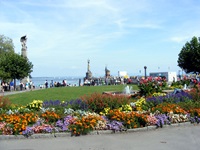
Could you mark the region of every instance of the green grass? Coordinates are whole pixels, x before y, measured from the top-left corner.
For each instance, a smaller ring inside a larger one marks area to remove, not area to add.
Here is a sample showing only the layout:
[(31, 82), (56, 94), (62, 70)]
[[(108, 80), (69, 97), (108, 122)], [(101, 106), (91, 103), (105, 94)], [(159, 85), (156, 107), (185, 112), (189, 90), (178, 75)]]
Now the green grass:
[[(37, 90), (26, 92), (21, 93), (12, 95), (4, 96), (7, 97), (8, 97), (11, 102), (15, 104), (24, 105), (25, 105), (33, 101), (34, 100), (43, 100), (41, 101), (48, 100), (58, 100), (62, 101), (75, 99), (79, 98), (84, 95), (89, 95), (93, 93), (101, 93), (107, 91), (115, 91), (122, 92), (124, 89), (126, 85), (115, 85), (111, 86), (92, 86), (74, 87), (68, 87), (52, 88)], [(137, 85), (131, 85), (133, 90), (138, 90), (138, 89)]]

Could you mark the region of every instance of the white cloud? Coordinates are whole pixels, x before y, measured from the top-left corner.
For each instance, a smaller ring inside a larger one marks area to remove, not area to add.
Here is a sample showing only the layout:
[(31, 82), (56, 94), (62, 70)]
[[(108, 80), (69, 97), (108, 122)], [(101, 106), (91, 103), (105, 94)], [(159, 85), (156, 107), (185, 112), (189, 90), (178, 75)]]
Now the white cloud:
[(183, 36), (179, 37), (172, 37), (171, 40), (178, 43), (181, 43), (185, 41), (189, 38), (191, 38), (191, 36), (187, 37), (181, 37)]

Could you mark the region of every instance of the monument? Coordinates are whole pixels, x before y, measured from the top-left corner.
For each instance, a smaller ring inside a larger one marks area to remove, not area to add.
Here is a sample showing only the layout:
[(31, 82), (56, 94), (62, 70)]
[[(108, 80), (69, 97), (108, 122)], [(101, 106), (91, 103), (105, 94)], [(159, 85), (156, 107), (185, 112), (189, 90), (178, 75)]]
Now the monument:
[(105, 78), (110, 78), (111, 77), (110, 74), (110, 70), (107, 69), (107, 65), (105, 68)]
[(21, 46), (22, 44), (21, 55), (25, 58), (27, 58), (27, 48), (26, 44), (27, 40), (27, 36), (25, 36), (27, 35), (23, 36), (20, 38)]
[[(22, 57), (27, 58), (27, 48), (26, 44), (27, 40), (27, 36), (25, 36), (27, 35), (23, 36), (20, 38), (21, 46), (22, 46), (21, 53)], [(27, 82), (31, 81), (29, 79), (29, 75), (28, 77), (26, 77), (20, 81), (25, 85)]]
[(85, 79), (90, 80), (92, 79), (92, 72), (90, 70), (90, 60), (88, 58), (88, 63), (86, 75)]
[(86, 62), (88, 62), (86, 76), (84, 78), (84, 84), (82, 85), (85, 85), (90, 86), (92, 83), (92, 72), (90, 70), (90, 61), (88, 58), (88, 61)]

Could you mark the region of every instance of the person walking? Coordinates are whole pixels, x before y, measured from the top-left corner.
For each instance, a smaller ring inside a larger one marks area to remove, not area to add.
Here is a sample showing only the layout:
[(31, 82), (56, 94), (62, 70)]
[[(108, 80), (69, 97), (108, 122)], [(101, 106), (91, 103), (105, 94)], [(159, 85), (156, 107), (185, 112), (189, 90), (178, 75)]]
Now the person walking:
[(20, 82), (20, 91), (22, 91), (24, 86), (22, 82)]
[(1, 86), (0, 89), (4, 96), (4, 86), (5, 86), (4, 82), (1, 82)]
[(25, 90), (29, 90), (29, 82), (26, 82), (25, 88), (27, 89)]
[(11, 92), (14, 91), (14, 82), (12, 80), (10, 83), (10, 90)]
[(48, 81), (46, 79), (45, 83), (45, 87), (48, 88)]
[(32, 92), (33, 88), (33, 82), (31, 80), (29, 84), (30, 84), (30, 89)]

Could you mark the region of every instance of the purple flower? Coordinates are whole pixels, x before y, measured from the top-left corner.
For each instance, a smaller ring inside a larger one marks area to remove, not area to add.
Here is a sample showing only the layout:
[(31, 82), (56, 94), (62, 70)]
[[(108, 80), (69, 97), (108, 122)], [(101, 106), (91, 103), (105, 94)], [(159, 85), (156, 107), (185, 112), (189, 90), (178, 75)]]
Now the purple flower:
[(123, 127), (123, 123), (118, 121), (114, 121), (116, 120), (112, 121), (111, 122), (107, 124), (107, 129), (117, 131), (121, 131)]
[(30, 126), (26, 127), (26, 130), (22, 131), (22, 135), (26, 136), (27, 137), (33, 134), (34, 134), (33, 127), (28, 127)]
[(181, 91), (177, 93), (172, 93), (165, 96), (151, 97), (146, 99), (147, 104), (148, 103), (151, 103), (155, 106), (164, 102), (170, 103), (174, 103), (185, 102), (189, 100), (192, 100), (192, 96), (189, 94), (183, 91)]
[(77, 100), (73, 100), (69, 101), (69, 104), (72, 109), (76, 110), (80, 109), (78, 110), (88, 110), (88, 106), (86, 102), (80, 99), (75, 99)]
[(59, 120), (56, 122), (56, 126), (60, 128), (61, 128), (62, 131), (67, 131), (68, 130), (68, 126), (69, 126), (73, 119), (74, 118), (70, 115), (66, 116), (63, 120)]
[(158, 126), (156, 127), (161, 127), (162, 128), (164, 124), (170, 124), (170, 122), (167, 115), (165, 114), (157, 114), (159, 115), (155, 115), (155, 118), (158, 120), (156, 124)]

